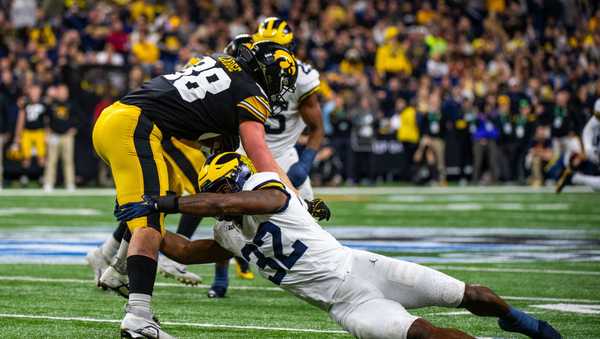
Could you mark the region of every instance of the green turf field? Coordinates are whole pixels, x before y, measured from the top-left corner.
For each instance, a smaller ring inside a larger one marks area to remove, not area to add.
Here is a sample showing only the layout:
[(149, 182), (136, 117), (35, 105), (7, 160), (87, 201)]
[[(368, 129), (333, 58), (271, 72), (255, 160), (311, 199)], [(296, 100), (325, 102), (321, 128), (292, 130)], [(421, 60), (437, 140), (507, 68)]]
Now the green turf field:
[[(492, 288), (511, 303), (548, 321), (561, 331), (565, 338), (600, 338), (600, 195), (586, 192), (569, 193), (557, 196), (544, 191), (529, 193), (521, 189), (470, 188), (440, 189), (385, 188), (322, 191), (333, 210), (334, 218), (323, 225), (345, 244), (423, 263), (470, 283), (482, 283)], [(3, 191), (0, 196), (0, 338), (44, 337), (69, 338), (109, 338), (118, 336), (118, 324), (123, 314), (124, 298), (95, 289), (91, 271), (82, 264), (84, 253), (108, 236), (112, 227), (113, 196), (103, 191), (80, 192), (78, 196), (59, 194), (48, 196), (31, 191)], [(181, 338), (328, 338), (348, 337), (325, 313), (287, 294), (262, 278), (251, 281), (241, 281), (232, 275), (228, 298), (213, 301), (205, 297), (207, 285), (193, 288), (159, 277), (155, 291), (154, 308), (166, 331)], [(476, 318), (456, 309), (428, 308), (414, 311), (439, 326), (459, 328), (479, 337), (516, 338), (520, 336), (502, 332), (493, 319)], [(190, 268), (202, 275), (206, 285), (212, 281), (212, 267), (205, 265)], [(210, 219), (206, 219), (199, 236), (210, 236)], [(166, 219), (172, 230), (177, 221), (177, 217), (171, 216)]]

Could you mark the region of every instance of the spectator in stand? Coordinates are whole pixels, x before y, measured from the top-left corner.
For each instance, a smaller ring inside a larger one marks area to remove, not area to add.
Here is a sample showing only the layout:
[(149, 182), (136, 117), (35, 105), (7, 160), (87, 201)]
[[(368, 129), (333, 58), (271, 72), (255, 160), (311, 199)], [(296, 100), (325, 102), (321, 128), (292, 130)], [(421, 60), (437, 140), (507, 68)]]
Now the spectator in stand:
[(473, 159), (474, 163), (473, 176), (473, 181), (476, 185), (481, 183), (485, 162), (487, 159), (487, 164), (490, 171), (490, 178), (489, 183), (495, 183), (498, 178), (498, 163), (497, 165), (498, 153), (497, 140), (499, 136), (499, 131), (495, 121), (495, 109), (496, 99), (493, 95), (487, 97), (485, 105), (478, 115), (475, 121), (475, 131), (473, 135)]
[(510, 110), (511, 104), (511, 99), (506, 95), (502, 95), (498, 97), (498, 105), (496, 122), (499, 133), (497, 144), (498, 144), (498, 159), (499, 179), (504, 182), (511, 182), (515, 176), (515, 172), (513, 172), (512, 159), (515, 152), (516, 143), (515, 136), (514, 124)]
[(402, 143), (404, 151), (404, 161), (403, 163), (405, 167), (401, 173), (401, 177), (405, 180), (412, 180), (413, 169), (412, 166), (415, 153), (417, 149), (420, 136), (417, 120), (417, 114), (416, 110), (412, 105), (408, 105), (404, 98), (401, 97), (396, 100), (396, 111), (399, 116), (400, 124), (397, 134), (397, 139)]
[(77, 133), (76, 124), (77, 108), (72, 100), (70, 99), (68, 87), (64, 84), (59, 84), (50, 91), (49, 89), (50, 102), (48, 111), (47, 128), (49, 130), (48, 143), (48, 158), (44, 176), (44, 190), (48, 192), (53, 190), (55, 186), (58, 162), (59, 156), (62, 162), (65, 187), (68, 191), (75, 191), (74, 144), (75, 134)]
[(352, 120), (347, 113), (344, 107), (344, 100), (341, 96), (337, 96), (335, 100), (335, 108), (330, 114), (331, 123), (333, 128), (331, 138), (332, 144), (336, 152), (339, 156), (344, 166), (343, 176), (345, 181), (349, 183), (354, 183), (355, 178), (354, 167), (354, 156), (351, 143), (352, 124)]
[(541, 125), (536, 127), (533, 139), (527, 154), (525, 164), (526, 168), (530, 171), (531, 175), (529, 180), (531, 185), (534, 187), (540, 187), (544, 182), (545, 177), (544, 172), (544, 168), (551, 162), (554, 157), (554, 154), (552, 146), (552, 141), (550, 137), (551, 131), (549, 127)]
[(375, 60), (375, 68), (379, 75), (383, 77), (393, 74), (400, 73), (406, 75), (410, 75), (412, 72), (412, 66), (405, 54), (405, 48), (400, 41), (400, 30), (394, 26), (386, 28), (384, 35), (384, 43), (379, 47), (377, 49)]
[(446, 175), (445, 152), (445, 131), (447, 123), (445, 118), (441, 113), (441, 98), (440, 89), (435, 89), (419, 109), (419, 129), (422, 136), (417, 150), (414, 156), (414, 161), (417, 163), (421, 162), (423, 158), (425, 158), (432, 181), (436, 182), (439, 186), (447, 186)]
[(515, 145), (514, 151), (511, 155), (510, 162), (512, 166), (511, 170), (517, 183), (521, 184), (525, 184), (525, 160), (535, 129), (537, 122), (537, 116), (532, 112), (530, 102), (526, 99), (521, 99), (519, 102), (519, 114), (513, 118), (513, 125)]
[(148, 69), (159, 60), (160, 52), (159, 48), (155, 42), (148, 38), (148, 29), (144, 28), (139, 31), (138, 41), (134, 42), (132, 46), (132, 54), (137, 62), (141, 63), (146, 69)]
[(547, 119), (551, 121), (552, 127), (551, 131), (552, 139), (552, 146), (555, 156), (558, 157), (567, 152), (572, 152), (581, 153), (581, 145), (577, 136), (578, 132), (580, 134), (582, 127), (578, 118), (577, 114), (570, 109), (569, 104), (570, 95), (568, 91), (562, 88), (556, 95), (555, 103), (552, 106)]

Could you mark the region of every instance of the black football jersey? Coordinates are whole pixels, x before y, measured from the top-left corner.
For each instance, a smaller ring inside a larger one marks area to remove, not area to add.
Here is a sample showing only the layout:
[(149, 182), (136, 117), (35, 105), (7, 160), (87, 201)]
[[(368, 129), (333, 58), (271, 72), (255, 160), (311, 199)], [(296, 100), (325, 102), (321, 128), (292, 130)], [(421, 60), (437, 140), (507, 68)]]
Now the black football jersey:
[(223, 54), (212, 54), (214, 55), (191, 59), (188, 67), (176, 73), (158, 76), (123, 97), (120, 102), (140, 107), (143, 113), (155, 123), (164, 135), (193, 140), (202, 139), (217, 135), (238, 136), (240, 121), (252, 120), (264, 123), (270, 114), (270, 107), (266, 96), (258, 84), (240, 66), (233, 57)]
[(41, 129), (45, 127), (45, 120), (44, 120), (47, 115), (47, 106), (41, 102), (34, 103), (29, 101), (24, 104), (25, 118), (24, 128), (30, 130)]

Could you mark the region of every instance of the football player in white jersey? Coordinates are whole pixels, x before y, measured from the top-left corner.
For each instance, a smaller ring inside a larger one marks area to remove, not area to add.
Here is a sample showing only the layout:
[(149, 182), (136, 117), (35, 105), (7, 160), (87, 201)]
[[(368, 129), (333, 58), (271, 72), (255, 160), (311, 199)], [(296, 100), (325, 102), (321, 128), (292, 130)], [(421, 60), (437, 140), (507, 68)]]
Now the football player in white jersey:
[[(301, 198), (311, 201), (314, 197), (309, 175), (316, 155), (324, 136), (322, 117), (318, 96), (320, 85), (319, 72), (306, 63), (296, 60), (298, 68), (298, 75), (293, 92), (284, 93), (284, 101), (280, 107), (273, 107), (274, 114), (269, 117), (265, 125), (266, 137), (266, 142), (276, 162), (287, 174), (291, 182), (299, 192)], [(237, 45), (263, 41), (273, 41), (293, 51), (295, 43), (293, 33), (289, 25), (285, 20), (275, 17), (270, 17), (263, 20), (258, 27), (257, 32), (250, 36), (245, 34), (239, 35), (226, 47), (225, 52), (233, 56), (237, 55)], [(215, 277), (212, 285), (208, 292), (208, 296), (212, 298), (225, 296), (228, 284), (228, 261), (215, 264)], [(236, 270), (238, 277), (245, 279), (253, 279), (253, 274), (243, 262), (237, 258)], [(300, 155), (296, 150), (295, 146), (302, 132), (308, 125), (309, 129), (308, 140)], [(239, 150), (243, 154), (243, 149)]]
[(600, 191), (600, 99), (596, 99), (594, 106), (594, 114), (590, 119), (585, 126), (581, 137), (583, 146), (583, 154), (576, 153), (564, 155), (568, 158), (568, 165), (563, 171), (557, 183), (556, 192), (560, 193), (567, 184), (584, 185), (590, 187), (595, 191)]
[[(279, 107), (273, 107), (274, 113), (267, 121), (266, 128), (266, 142), (274, 158), (281, 168), (286, 171), (291, 182), (298, 190), (302, 199), (313, 200), (313, 194), (309, 174), (316, 154), (320, 147), (324, 137), (324, 132), (321, 112), (317, 94), (320, 88), (319, 72), (309, 64), (296, 59), (298, 70), (298, 75), (293, 92), (289, 92), (284, 95), (286, 103)], [(285, 20), (275, 17), (270, 17), (263, 20), (259, 25), (256, 33), (252, 35), (253, 42), (266, 41), (271, 41), (282, 45), (290, 50), (294, 50), (295, 42), (293, 33), (289, 25)], [(309, 129), (307, 145), (299, 155), (295, 146), (302, 132), (308, 125)]]
[(436, 327), (424, 319), (410, 314), (407, 309), (431, 306), (462, 307), (479, 316), (497, 317), (499, 325), (503, 330), (522, 333), (534, 338), (561, 338), (560, 334), (547, 323), (510, 306), (487, 287), (467, 284), (435, 270), (416, 264), (346, 247), (319, 226), (308, 212), (304, 203), (292, 190), (286, 188), (275, 173), (268, 172), (256, 173), (249, 159), (237, 153), (230, 152), (216, 155), (209, 159), (199, 175), (199, 182), (202, 192), (211, 192), (182, 197), (173, 196), (144, 197), (144, 201), (122, 205), (115, 214), (120, 222), (159, 211), (167, 213), (188, 213), (200, 216), (218, 216), (221, 221), (214, 226), (214, 240), (189, 240), (171, 233), (166, 235), (160, 250), (176, 261), (188, 264), (209, 263), (236, 255), (243, 257), (259, 271), (261, 275), (283, 289), (325, 311), (341, 326), (357, 338), (475, 338), (456, 329)]

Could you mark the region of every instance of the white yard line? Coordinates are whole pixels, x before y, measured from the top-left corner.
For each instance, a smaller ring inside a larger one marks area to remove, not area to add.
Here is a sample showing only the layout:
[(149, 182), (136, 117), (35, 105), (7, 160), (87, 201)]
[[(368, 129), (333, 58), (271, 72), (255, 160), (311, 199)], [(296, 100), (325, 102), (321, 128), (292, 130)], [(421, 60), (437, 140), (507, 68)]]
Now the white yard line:
[(600, 275), (600, 272), (596, 271), (567, 270), (543, 269), (529, 269), (507, 268), (483, 268), (477, 267), (455, 266), (428, 266), (431, 268), (438, 270), (466, 271), (479, 272), (488, 272), (511, 273), (536, 273), (547, 274), (570, 275), (588, 275), (595, 276)]
[[(93, 285), (95, 281), (86, 279), (58, 278), (47, 278), (27, 276), (0, 276), (0, 281), (34, 282), (47, 283), (65, 283), (84, 284)], [(282, 289), (278, 287), (243, 286), (229, 286), (228, 289), (235, 290), (248, 290), (271, 291), (282, 291)], [(178, 283), (171, 283), (157, 282), (154, 286), (163, 287), (204, 288), (210, 288), (211, 285), (200, 284), (195, 286), (191, 286)]]
[[(64, 283), (85, 284), (94, 285), (94, 281), (85, 279), (57, 278), (47, 278), (27, 276), (0, 276), (0, 281), (34, 282), (47, 283)], [(549, 302), (600, 303), (600, 300), (563, 298), (543, 297), (532, 297), (510, 296), (502, 296), (502, 298), (509, 300), (532, 301)], [(229, 289), (234, 290), (274, 291), (279, 291), (284, 292), (284, 290), (278, 287), (256, 286), (229, 286)], [(167, 283), (159, 282), (154, 285), (160, 287), (172, 287), (195, 288), (208, 288), (211, 286), (209, 285), (200, 284), (193, 287), (177, 283)]]
[[(201, 323), (171, 322), (169, 321), (161, 321), (161, 325), (187, 327), (210, 328), (235, 329), (240, 330), (252, 330), (275, 331), (292, 332), (315, 333), (343, 334), (347, 334), (346, 331), (337, 330), (292, 328), (280, 327), (272, 327), (248, 325), (231, 325), (223, 324)], [(54, 316), (40, 315), (18, 314), (0, 313), (0, 318), (34, 319), (48, 320), (69, 321), (91, 322), (100, 323), (120, 323), (122, 320), (112, 319), (105, 319), (85, 317), (72, 317)]]

